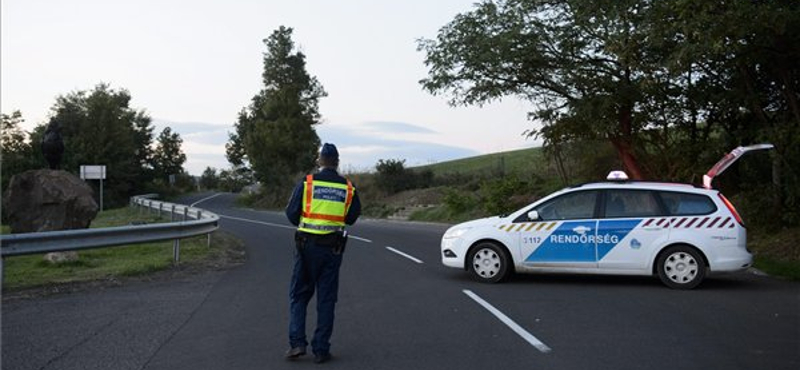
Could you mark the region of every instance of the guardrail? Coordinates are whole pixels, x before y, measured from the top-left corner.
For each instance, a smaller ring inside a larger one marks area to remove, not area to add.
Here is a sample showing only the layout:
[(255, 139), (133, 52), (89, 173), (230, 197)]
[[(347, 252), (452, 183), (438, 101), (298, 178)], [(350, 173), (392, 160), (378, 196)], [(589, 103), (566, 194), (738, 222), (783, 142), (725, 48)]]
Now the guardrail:
[(139, 206), (142, 210), (147, 209), (149, 213), (158, 212), (161, 216), (163, 211), (171, 214), (172, 222), (103, 228), (43, 232), (4, 235), (0, 235), (0, 241), (2, 257), (42, 253), (77, 250), (134, 244), (167, 240), (174, 240), (173, 248), (174, 262), (178, 264), (180, 255), (180, 239), (206, 234), (210, 247), (211, 233), (218, 229), (219, 216), (209, 211), (184, 205), (154, 200), (155, 194), (131, 197), (131, 206)]

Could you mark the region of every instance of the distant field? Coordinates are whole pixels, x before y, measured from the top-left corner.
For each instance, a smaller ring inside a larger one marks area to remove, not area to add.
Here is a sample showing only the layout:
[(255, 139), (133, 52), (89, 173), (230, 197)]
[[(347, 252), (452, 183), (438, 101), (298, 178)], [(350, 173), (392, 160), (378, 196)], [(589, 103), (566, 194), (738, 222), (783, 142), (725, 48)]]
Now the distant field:
[(548, 166), (541, 147), (531, 148), (483, 155), (416, 167), (412, 167), (417, 170), (425, 170), (430, 169), (436, 175), (444, 175), (456, 173), (466, 174), (475, 173), (485, 173), (489, 172), (509, 174), (519, 174), (528, 172), (534, 170), (546, 168)]

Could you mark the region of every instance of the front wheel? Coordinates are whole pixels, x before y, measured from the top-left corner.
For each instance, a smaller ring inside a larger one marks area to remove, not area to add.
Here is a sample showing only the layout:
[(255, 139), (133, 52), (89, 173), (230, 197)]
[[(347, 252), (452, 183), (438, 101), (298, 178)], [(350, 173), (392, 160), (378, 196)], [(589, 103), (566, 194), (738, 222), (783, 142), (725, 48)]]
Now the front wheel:
[(494, 243), (488, 242), (483, 242), (474, 247), (471, 251), (468, 257), (468, 268), (474, 278), (481, 282), (490, 283), (496, 283), (501, 281), (506, 278), (511, 270), (511, 260), (504, 248), (501, 247)]
[(675, 289), (693, 289), (701, 283), (705, 276), (706, 268), (703, 258), (696, 250), (688, 246), (673, 246), (664, 251), (657, 259), (657, 270), (660, 280), (669, 287)]

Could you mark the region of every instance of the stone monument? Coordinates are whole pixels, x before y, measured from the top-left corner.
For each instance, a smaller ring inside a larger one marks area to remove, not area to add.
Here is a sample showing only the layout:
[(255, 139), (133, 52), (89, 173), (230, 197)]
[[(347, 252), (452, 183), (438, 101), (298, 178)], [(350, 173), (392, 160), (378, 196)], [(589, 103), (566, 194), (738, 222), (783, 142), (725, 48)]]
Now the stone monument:
[[(92, 188), (78, 177), (65, 171), (59, 170), (64, 148), (59, 124), (52, 120), (47, 128), (41, 144), (42, 150), (50, 169), (32, 170), (13, 176), (3, 196), (3, 210), (7, 217), (12, 233), (25, 233), (79, 229), (88, 228), (98, 211), (98, 205), (94, 200)], [(77, 252), (48, 253), (45, 259), (54, 262), (77, 259)]]

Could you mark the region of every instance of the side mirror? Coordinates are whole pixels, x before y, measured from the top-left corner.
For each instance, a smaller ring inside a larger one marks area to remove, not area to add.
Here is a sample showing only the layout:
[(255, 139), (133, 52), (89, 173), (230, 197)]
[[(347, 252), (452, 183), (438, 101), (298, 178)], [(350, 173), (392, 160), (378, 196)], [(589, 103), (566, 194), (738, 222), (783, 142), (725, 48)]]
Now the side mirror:
[(539, 211), (533, 210), (527, 213), (527, 215), (528, 219), (531, 221), (537, 221), (541, 218), (538, 212)]

